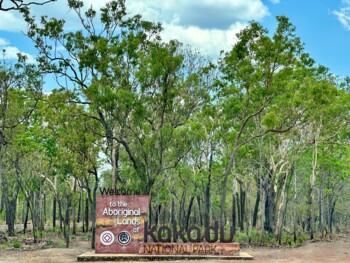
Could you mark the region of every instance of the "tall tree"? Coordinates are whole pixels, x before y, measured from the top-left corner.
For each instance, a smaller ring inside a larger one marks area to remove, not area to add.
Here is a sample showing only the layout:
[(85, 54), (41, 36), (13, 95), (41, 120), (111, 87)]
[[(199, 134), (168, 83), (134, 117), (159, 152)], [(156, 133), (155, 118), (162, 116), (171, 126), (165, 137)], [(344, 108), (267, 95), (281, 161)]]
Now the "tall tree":
[[(295, 126), (308, 108), (307, 104), (298, 103), (299, 97), (298, 93), (305, 91), (303, 88), (305, 79), (310, 73), (309, 67), (314, 63), (303, 50), (303, 46), (300, 40), (295, 34), (295, 28), (285, 16), (277, 17), (278, 26), (273, 36), (269, 37), (266, 30), (255, 22), (238, 34), (238, 41), (231, 51), (227, 52), (219, 64), (222, 75), (220, 84), (222, 95), (226, 97), (222, 99), (222, 105), (227, 121), (232, 122), (230, 131), (232, 138), (231, 148), (223, 176), (221, 204), (221, 223), (225, 222), (225, 205), (228, 179), (235, 165), (237, 152), (240, 147), (268, 133), (280, 133), (287, 132)], [(263, 130), (253, 129), (257, 122)]]
[[(10, 236), (14, 235), (14, 224), (16, 212), (16, 206), (19, 189), (18, 181), (13, 180), (15, 174), (19, 174), (19, 158), (23, 155), (19, 152), (13, 152), (12, 149), (16, 149), (16, 142), (23, 133), (30, 122), (29, 118), (35, 109), (41, 96), (42, 88), (42, 78), (39, 74), (35, 66), (27, 64), (25, 57), (20, 56), (18, 62), (13, 66), (8, 65), (5, 60), (0, 66), (0, 112), (1, 116), (0, 121), (0, 176), (1, 196), (3, 196), (5, 201), (6, 215), (8, 230)], [(15, 171), (11, 172), (12, 168), (4, 169), (6, 160), (12, 159), (12, 167), (15, 167)], [(9, 155), (12, 151), (14, 155)]]

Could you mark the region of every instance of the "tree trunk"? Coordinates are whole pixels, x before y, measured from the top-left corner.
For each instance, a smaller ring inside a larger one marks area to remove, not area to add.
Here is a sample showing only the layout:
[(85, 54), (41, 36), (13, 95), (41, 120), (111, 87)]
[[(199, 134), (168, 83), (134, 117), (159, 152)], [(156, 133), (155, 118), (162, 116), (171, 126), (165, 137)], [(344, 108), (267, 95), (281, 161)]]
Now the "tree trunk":
[(94, 187), (92, 193), (89, 191), (88, 192), (91, 203), (91, 221), (92, 225), (91, 230), (92, 230), (91, 247), (93, 249), (95, 249), (95, 240), (96, 222), (96, 199), (99, 182), (98, 173), (96, 168), (95, 166), (93, 172), (94, 178), (94, 182), (95, 180)]
[(254, 208), (253, 217), (252, 227), (256, 227), (258, 214), (259, 207), (260, 197), (260, 191), (258, 190), (256, 194), (256, 199)]
[(260, 211), (261, 215), (260, 219), (261, 229), (261, 237), (260, 244), (263, 244), (265, 236), (265, 224), (266, 224), (265, 220), (265, 216), (266, 210), (265, 212), (266, 202), (266, 192), (264, 186), (263, 180), (260, 180)]
[(186, 190), (187, 189), (183, 188), (182, 196), (181, 197), (179, 211), (180, 211), (178, 215), (178, 222), (180, 222), (180, 225), (183, 226), (185, 225), (185, 210), (184, 206), (185, 204)]
[(82, 217), (82, 229), (83, 233), (88, 232), (85, 229), (85, 200), (84, 191), (82, 191), (81, 209), (82, 213), (81, 211)]
[[(112, 187), (116, 186), (116, 184), (119, 179), (118, 163), (119, 161), (119, 143), (115, 142), (115, 141), (112, 137), (110, 140), (111, 150), (111, 154), (112, 172)], [(113, 129), (112, 133), (116, 132)]]
[(241, 214), (240, 202), (240, 198), (238, 193), (236, 193), (236, 197), (235, 200), (236, 198), (237, 210), (237, 227), (240, 227), (241, 225), (241, 217), (240, 212)]
[(191, 196), (189, 204), (186, 215), (185, 222), (185, 228), (186, 232), (188, 230), (190, 217), (191, 212), (193, 204), (194, 198), (194, 196)]
[(75, 180), (74, 183), (73, 192), (71, 203), (72, 222), (72, 234), (75, 235), (76, 235), (76, 200), (75, 202), (74, 198), (76, 191), (77, 184), (77, 180)]
[(158, 204), (156, 208), (155, 217), (154, 222), (155, 220), (154, 224), (157, 225), (159, 224), (159, 218), (162, 206), (159, 204)]
[(57, 198), (58, 207), (59, 217), (60, 230), (62, 231), (63, 229), (63, 222), (62, 207), (62, 200), (59, 198)]
[(310, 226), (309, 224), (310, 232), (310, 239), (314, 239), (314, 233), (315, 213), (314, 207), (315, 199), (315, 188), (316, 176), (318, 160), (318, 139), (320, 131), (320, 126), (318, 126), (316, 132), (315, 131), (314, 143), (312, 151), (312, 172), (310, 178), (310, 195), (309, 204), (310, 202), (309, 213), (310, 218), (309, 220)]
[(46, 212), (47, 212), (46, 203), (46, 195), (44, 192), (43, 207), (43, 229), (44, 229), (47, 217)]
[(204, 226), (207, 227), (210, 225), (210, 216), (211, 198), (210, 192), (211, 188), (211, 178), (213, 159), (213, 154), (214, 150), (213, 148), (213, 144), (211, 141), (211, 146), (209, 162), (208, 173), (208, 179), (207, 183), (205, 187), (204, 204)]
[(11, 236), (15, 236), (15, 224), (17, 205), (17, 199), (19, 191), (19, 185), (16, 183), (12, 193), (9, 193), (9, 187), (8, 182), (6, 178), (3, 179), (4, 184), (3, 187), (4, 197), (6, 212), (6, 223), (8, 227), (8, 235)]
[(39, 206), (39, 229), (41, 234), (43, 230), (44, 232), (45, 226), (44, 222), (45, 214), (45, 204), (44, 202), (45, 196), (46, 195), (42, 194), (42, 185), (40, 185), (39, 190), (40, 199)]
[(267, 191), (265, 211), (265, 224), (264, 228), (270, 233), (274, 233), (275, 227), (275, 213), (276, 207), (275, 203), (276, 193), (273, 185), (272, 178), (272, 173), (271, 170), (268, 174), (269, 181), (266, 183), (268, 187)]
[(53, 212), (52, 217), (52, 227), (55, 228), (56, 226), (56, 203), (57, 205), (56, 198), (56, 193), (53, 198), (53, 207), (52, 214)]
[(26, 203), (26, 210), (24, 218), (23, 227), (23, 234), (25, 234), (27, 230), (28, 222), (28, 217), (30, 204), (28, 200)]
[(77, 223), (80, 223), (81, 211), (82, 194), (82, 193), (80, 190), (79, 197), (78, 206), (77, 219)]
[(36, 243), (39, 241), (38, 238), (40, 233), (39, 232), (40, 214), (40, 194), (38, 191), (34, 191), (32, 194), (32, 204), (31, 209), (32, 225), (33, 229), (32, 231), (33, 233), (34, 243)]
[(175, 201), (173, 196), (171, 204), (171, 214), (170, 221), (171, 225), (174, 225), (176, 220), (175, 209)]
[(243, 188), (243, 183), (239, 182), (240, 188), (240, 208), (239, 206), (240, 213), (239, 211), (240, 219), (240, 231), (243, 232), (244, 230), (245, 212), (245, 199), (246, 194)]
[(73, 202), (71, 210), (72, 208), (72, 234), (75, 235), (76, 235), (76, 209), (74, 201)]
[(89, 199), (90, 198), (86, 197), (85, 210), (85, 229), (87, 233), (89, 230)]
[(116, 185), (116, 155), (116, 151), (115, 142), (113, 138), (110, 138), (111, 155), (112, 171), (112, 187), (113, 189)]
[(8, 228), (8, 235), (11, 236), (15, 236), (15, 230), (14, 226), (15, 226), (16, 213), (16, 209), (17, 203), (15, 199), (10, 200), (9, 198), (5, 196), (6, 217), (6, 221)]
[(324, 236), (324, 230), (326, 230), (324, 223), (325, 214), (324, 211), (324, 194), (323, 181), (321, 177), (321, 181), (319, 189), (319, 230), (321, 233), (323, 238)]
[(202, 215), (201, 202), (200, 197), (198, 194), (197, 197), (198, 210), (199, 214), (199, 225), (202, 226), (203, 226), (203, 220)]
[(284, 203), (285, 196), (285, 192), (286, 184), (288, 176), (288, 171), (287, 171), (283, 179), (281, 190), (280, 202), (279, 203), (277, 215), (277, 220), (275, 232), (275, 236), (277, 241), (280, 242), (281, 240), (282, 221), (282, 214)]
[(236, 213), (236, 197), (235, 193), (233, 193), (232, 198), (232, 223), (233, 229), (236, 229), (236, 216), (237, 218)]
[(27, 226), (28, 220), (29, 211), (30, 207), (30, 203), (27, 199), (26, 204), (26, 209), (24, 221), (23, 226), (23, 233), (26, 233)]
[(70, 221), (71, 203), (71, 199), (70, 195), (67, 195), (66, 198), (66, 207), (65, 211), (64, 226), (64, 236), (66, 244), (66, 248), (69, 248), (70, 238)]

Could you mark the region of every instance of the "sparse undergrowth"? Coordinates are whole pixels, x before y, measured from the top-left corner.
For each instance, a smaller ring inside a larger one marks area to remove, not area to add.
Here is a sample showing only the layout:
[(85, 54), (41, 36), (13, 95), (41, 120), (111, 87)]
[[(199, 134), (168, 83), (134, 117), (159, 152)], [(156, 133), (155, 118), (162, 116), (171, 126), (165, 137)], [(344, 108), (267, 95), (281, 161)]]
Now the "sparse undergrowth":
[[(21, 233), (17, 233), (15, 237), (9, 237), (5, 232), (0, 232), (0, 251), (15, 250), (34, 250), (52, 248), (65, 248), (66, 246), (63, 235), (58, 228), (53, 229), (49, 227), (46, 231), (41, 231), (38, 233), (39, 239), (35, 244), (34, 242), (31, 231), (27, 231), (25, 234)], [(88, 241), (91, 234), (87, 233), (78, 232), (77, 235), (71, 235), (71, 246), (74, 246), (74, 242)]]

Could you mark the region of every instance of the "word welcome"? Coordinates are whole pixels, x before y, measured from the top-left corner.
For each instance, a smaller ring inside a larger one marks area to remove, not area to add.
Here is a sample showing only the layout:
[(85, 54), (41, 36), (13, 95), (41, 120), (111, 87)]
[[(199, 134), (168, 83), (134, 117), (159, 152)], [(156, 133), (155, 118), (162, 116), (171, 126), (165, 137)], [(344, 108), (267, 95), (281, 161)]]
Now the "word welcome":
[[(157, 229), (157, 226), (153, 226), (149, 229), (147, 220), (144, 223), (144, 242), (148, 242), (148, 236), (150, 236), (154, 242), (163, 242), (161, 243), (177, 242), (179, 238), (185, 243), (189, 242), (196, 243), (202, 242), (204, 238), (208, 243), (214, 243), (218, 241), (219, 237), (219, 232), (220, 230), (220, 242), (225, 243), (229, 243), (233, 241), (235, 230), (233, 226), (230, 227), (230, 237), (227, 239), (225, 239), (225, 231), (222, 225), (219, 230), (219, 224), (216, 220), (214, 226), (209, 226), (205, 228), (203, 237), (201, 235), (201, 228), (197, 226), (193, 226), (189, 227), (186, 232), (185, 227), (181, 227), (178, 231), (176, 222), (174, 222), (173, 228), (166, 226), (162, 226)], [(211, 231), (213, 235), (211, 237)], [(187, 234), (185, 237), (185, 233)]]
[(116, 187), (112, 188), (107, 188), (103, 187), (102, 189), (101, 187), (99, 188), (101, 195), (141, 195), (141, 191), (139, 190), (134, 190), (122, 188), (118, 188), (118, 190)]

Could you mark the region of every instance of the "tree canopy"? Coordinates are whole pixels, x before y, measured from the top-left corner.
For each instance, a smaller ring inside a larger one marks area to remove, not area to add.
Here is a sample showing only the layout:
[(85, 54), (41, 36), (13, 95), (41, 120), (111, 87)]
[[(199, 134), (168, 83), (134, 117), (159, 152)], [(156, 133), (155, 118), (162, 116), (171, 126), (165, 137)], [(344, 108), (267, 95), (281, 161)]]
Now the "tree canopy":
[[(31, 15), (30, 9), (21, 7), (36, 3), (12, 1), (17, 9), (21, 9), (28, 26), (27, 37), (33, 41), (38, 52), (37, 64), (29, 65), (23, 56), (14, 67), (4, 62), (0, 67), (0, 222), (6, 218), (9, 235), (14, 235), (14, 223), (23, 220), (25, 232), (28, 218), (32, 219), (34, 240), (38, 240), (49, 218), (55, 228), (57, 219), (67, 245), (80, 226), (83, 231), (92, 231), (92, 248), (94, 243), (96, 197), (99, 187), (105, 186), (138, 190), (151, 197), (149, 221), (156, 224), (170, 224), (177, 221), (187, 229), (190, 224), (208, 225), (213, 221), (236, 227), (249, 238), (256, 229), (260, 231), (258, 243), (265, 243), (265, 231), (272, 233), (281, 244), (282, 234), (292, 235), (295, 243), (300, 232), (308, 233), (312, 239), (315, 233), (332, 233), (334, 227), (345, 227), (348, 223), (348, 212), (341, 208), (349, 201), (349, 114), (350, 100), (347, 80), (333, 75), (326, 67), (318, 65), (306, 51), (294, 25), (284, 16), (277, 17), (275, 32), (269, 32), (258, 23), (253, 21), (237, 35), (237, 42), (215, 61), (177, 40), (165, 41), (161, 39), (162, 25), (143, 20), (140, 15), (129, 16), (123, 0), (111, 1), (98, 12), (92, 8), (85, 9), (82, 0), (68, 0), (68, 6), (80, 18), (81, 30), (72, 31), (65, 27), (65, 21), (44, 16), (39, 20)], [(51, 74), (57, 79), (57, 86), (47, 93), (43, 93), (43, 77)]]

